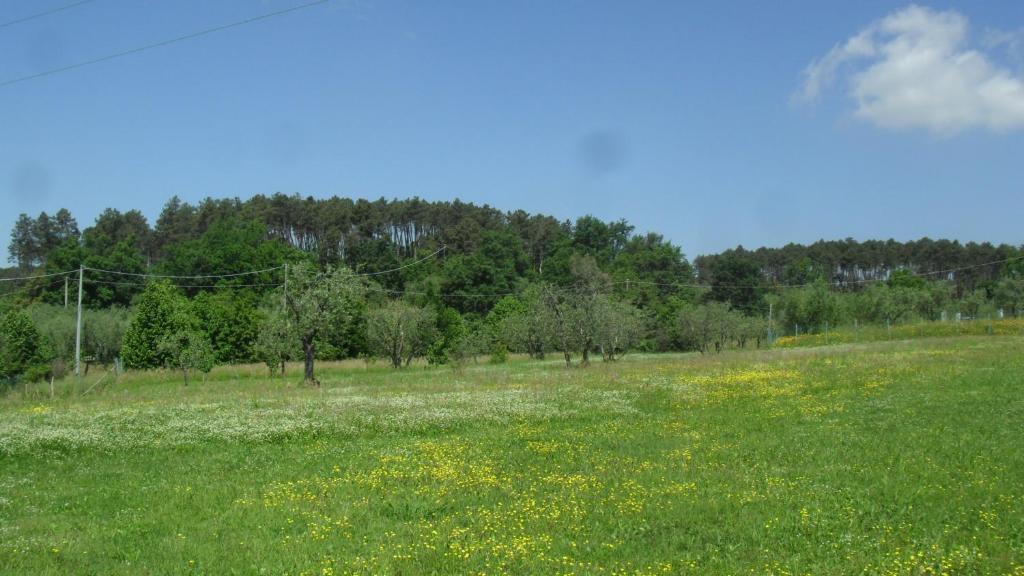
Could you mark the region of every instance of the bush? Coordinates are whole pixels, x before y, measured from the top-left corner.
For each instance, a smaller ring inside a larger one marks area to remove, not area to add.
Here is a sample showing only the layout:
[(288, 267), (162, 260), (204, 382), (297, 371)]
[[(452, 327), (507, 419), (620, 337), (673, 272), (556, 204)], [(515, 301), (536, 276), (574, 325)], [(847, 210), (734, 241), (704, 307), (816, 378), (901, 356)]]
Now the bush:
[(490, 362), (493, 364), (499, 364), (507, 362), (508, 358), (508, 349), (504, 342), (494, 340), (490, 348)]
[(445, 364), (451, 361), (457, 354), (457, 350), (461, 341), (466, 335), (465, 323), (457, 311), (448, 307), (443, 307), (437, 315), (437, 327), (438, 337), (429, 347), (427, 351), (427, 359), (429, 364)]
[(0, 321), (0, 380), (11, 382), (22, 380), (32, 381), (41, 380), (50, 374), (48, 358), (42, 337), (31, 319), (23, 312), (14, 310), (6, 313)]
[(139, 298), (137, 308), (123, 339), (122, 352), (125, 367), (141, 369), (158, 367), (168, 363), (170, 353), (159, 348), (159, 343), (167, 336), (189, 329), (188, 303), (171, 284), (163, 282), (155, 282), (148, 285)]

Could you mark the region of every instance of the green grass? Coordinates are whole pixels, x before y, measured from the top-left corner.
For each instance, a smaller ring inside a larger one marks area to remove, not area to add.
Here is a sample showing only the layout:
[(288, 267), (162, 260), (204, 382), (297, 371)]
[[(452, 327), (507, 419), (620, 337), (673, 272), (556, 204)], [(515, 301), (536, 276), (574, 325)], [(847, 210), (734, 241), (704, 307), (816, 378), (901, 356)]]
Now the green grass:
[(1024, 574), (1024, 337), (999, 336), (845, 345), (825, 348), (739, 352), (703, 357), (697, 355), (629, 356), (617, 363), (567, 370), (557, 360), (400, 371), (353, 362), (324, 366), (319, 390), (266, 378), (259, 366), (218, 369), (206, 381), (184, 388), (174, 374), (133, 374), (96, 383), (101, 374), (57, 383), (51, 400), (48, 385), (10, 391), (0, 402), (0, 572), (8, 574), (693, 574)]
[(987, 319), (966, 321), (918, 322), (888, 326), (876, 325), (834, 327), (826, 333), (822, 330), (813, 333), (785, 336), (776, 339), (773, 345), (778, 348), (788, 348), (818, 346), (846, 343), (857, 343), (926, 338), (988, 335), (993, 336), (1024, 336), (1024, 318), (1007, 318), (1005, 319)]

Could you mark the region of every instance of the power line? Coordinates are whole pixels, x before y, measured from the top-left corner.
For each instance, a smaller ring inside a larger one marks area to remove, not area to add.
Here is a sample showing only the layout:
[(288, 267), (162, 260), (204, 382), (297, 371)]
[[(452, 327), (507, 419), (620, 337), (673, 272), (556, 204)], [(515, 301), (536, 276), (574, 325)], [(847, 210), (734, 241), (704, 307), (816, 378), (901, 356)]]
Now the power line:
[(386, 270), (378, 272), (369, 272), (365, 274), (354, 274), (351, 276), (379, 276), (383, 274), (388, 274), (409, 268), (419, 263), (430, 259), (444, 251), (447, 246), (442, 246), (435, 250), (430, 254), (419, 259), (399, 266), (396, 269)]
[(8, 298), (8, 297), (20, 295), (27, 295), (31, 292), (38, 290), (44, 290), (51, 289), (55, 286), (57, 286), (60, 279), (55, 278), (48, 283), (42, 286), (23, 286), (12, 290), (8, 292), (0, 293), (0, 299)]
[(0, 24), (0, 29), (19, 24), (39, 18), (66, 10), (89, 3), (95, 0), (79, 0), (79, 1), (57, 7), (20, 18), (8, 21)]
[[(144, 273), (127, 272), (85, 267), (84, 270), (102, 273), (143, 278), (174, 279), (196, 279), (229, 278), (260, 274), (277, 270), (284, 269), (284, 265), (257, 270), (235, 273), (200, 275), (167, 275)], [(446, 245), (442, 247), (427, 256), (394, 268), (386, 270), (366, 273), (354, 273), (350, 275), (360, 277), (381, 275), (399, 271), (421, 263), (434, 257), (446, 249)], [(94, 283), (98, 280), (89, 280)]]
[(444, 293), (440, 292), (434, 293), (420, 291), (398, 290), (384, 288), (366, 287), (364, 289), (368, 291), (398, 295), (430, 296), (435, 295), (442, 298), (456, 297), (471, 298), (498, 298), (508, 296), (517, 296), (523, 292), (523, 290), (515, 292), (485, 293), (474, 293), (458, 292)]
[(166, 40), (134, 48), (65, 66), (0, 82), (0, 88), (15, 84), (88, 66), (153, 49), (169, 45), (245, 25), (313, 7), (331, 1), (329, 0), (316, 0), (307, 3), (249, 18), (191, 33)]
[(84, 270), (117, 275), (148, 278), (171, 279), (190, 279), (229, 278), (253, 275), (283, 269), (284, 265), (274, 267), (246, 272), (203, 275), (166, 275), (115, 271), (88, 267), (84, 267)]
[[(236, 284), (192, 285), (174, 285), (179, 288), (226, 288), (230, 289), (254, 287), (275, 287), (282, 286), (282, 283), (255, 283), (253, 284)], [(109, 281), (90, 279), (87, 283), (124, 286), (145, 286), (145, 282), (125, 282)]]
[(76, 270), (72, 270), (61, 272), (20, 277), (16, 277), (0, 278), (0, 282), (9, 282), (42, 278), (72, 274), (78, 272), (77, 268)]

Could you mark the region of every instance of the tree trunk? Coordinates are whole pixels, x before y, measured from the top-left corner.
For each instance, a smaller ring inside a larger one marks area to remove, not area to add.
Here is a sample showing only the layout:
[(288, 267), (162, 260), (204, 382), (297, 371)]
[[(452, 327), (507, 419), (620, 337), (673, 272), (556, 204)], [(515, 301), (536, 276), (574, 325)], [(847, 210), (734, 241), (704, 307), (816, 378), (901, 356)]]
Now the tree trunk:
[(188, 381), (188, 371), (187, 369), (183, 369), (184, 381), (184, 385), (187, 386), (188, 386), (189, 382)]
[(314, 376), (314, 368), (315, 346), (312, 337), (303, 337), (304, 361), (304, 382), (309, 383), (316, 383)]

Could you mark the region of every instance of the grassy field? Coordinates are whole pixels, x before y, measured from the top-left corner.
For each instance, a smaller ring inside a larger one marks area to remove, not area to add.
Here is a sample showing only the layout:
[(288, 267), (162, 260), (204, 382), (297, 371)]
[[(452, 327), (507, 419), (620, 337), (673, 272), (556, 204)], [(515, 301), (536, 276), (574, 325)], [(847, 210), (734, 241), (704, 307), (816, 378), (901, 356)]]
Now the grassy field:
[(1006, 319), (987, 319), (966, 321), (922, 322), (894, 325), (890, 327), (874, 325), (864, 326), (843, 326), (825, 331), (778, 337), (772, 345), (777, 348), (787, 348), (885, 341), (926, 338), (988, 335), (997, 336), (1024, 336), (1024, 318), (1008, 318)]
[(1024, 574), (1024, 337), (964, 336), (949, 338), (701, 355), (628, 356), (620, 362), (566, 370), (558, 360), (401, 371), (355, 362), (324, 367), (319, 390), (266, 378), (259, 366), (219, 369), (205, 381), (185, 388), (174, 374), (140, 374), (57, 383), (51, 400), (49, 386), (11, 391), (0, 400), (0, 572), (7, 574), (699, 574)]

